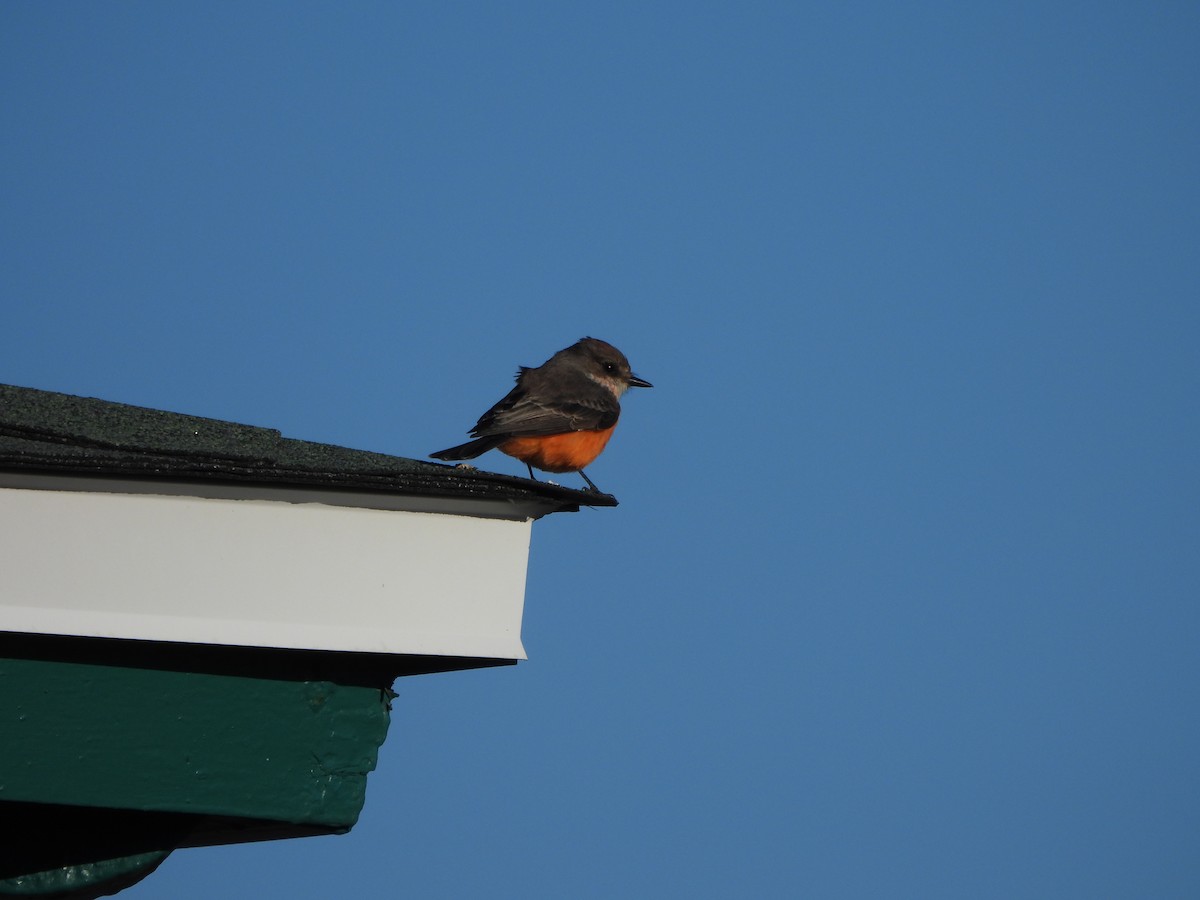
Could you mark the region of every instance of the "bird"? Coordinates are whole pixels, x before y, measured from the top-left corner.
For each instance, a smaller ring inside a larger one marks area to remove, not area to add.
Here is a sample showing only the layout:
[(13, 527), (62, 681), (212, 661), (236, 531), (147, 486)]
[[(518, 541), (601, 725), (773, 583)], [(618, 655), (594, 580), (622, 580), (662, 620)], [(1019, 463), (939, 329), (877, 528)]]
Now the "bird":
[(429, 455), (441, 460), (473, 459), (494, 448), (527, 464), (530, 478), (536, 480), (533, 468), (552, 473), (579, 472), (593, 492), (602, 493), (583, 470), (605, 449), (620, 415), (619, 399), (629, 387), (652, 387), (651, 383), (633, 374), (627, 357), (614, 346), (597, 338), (586, 337), (558, 352), (538, 368), (519, 366), (514, 389), (481, 416), (469, 433), (474, 440)]

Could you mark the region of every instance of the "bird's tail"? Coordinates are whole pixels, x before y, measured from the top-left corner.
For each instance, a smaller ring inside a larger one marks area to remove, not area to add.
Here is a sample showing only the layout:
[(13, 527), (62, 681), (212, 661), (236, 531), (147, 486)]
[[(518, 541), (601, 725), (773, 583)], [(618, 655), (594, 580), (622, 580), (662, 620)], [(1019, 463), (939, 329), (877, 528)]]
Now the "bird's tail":
[(429, 454), (433, 458), (444, 460), (452, 460), (473, 459), (494, 448), (505, 441), (505, 436), (496, 436), (492, 435), (478, 438), (463, 444)]

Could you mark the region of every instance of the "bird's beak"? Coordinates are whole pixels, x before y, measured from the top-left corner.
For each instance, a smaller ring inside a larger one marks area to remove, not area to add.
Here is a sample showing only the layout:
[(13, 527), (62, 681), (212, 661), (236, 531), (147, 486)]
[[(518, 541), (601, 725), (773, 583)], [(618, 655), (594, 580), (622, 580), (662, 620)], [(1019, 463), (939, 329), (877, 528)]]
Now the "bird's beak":
[(629, 387), (642, 387), (649, 388), (654, 386), (651, 383), (632, 374), (630, 374)]

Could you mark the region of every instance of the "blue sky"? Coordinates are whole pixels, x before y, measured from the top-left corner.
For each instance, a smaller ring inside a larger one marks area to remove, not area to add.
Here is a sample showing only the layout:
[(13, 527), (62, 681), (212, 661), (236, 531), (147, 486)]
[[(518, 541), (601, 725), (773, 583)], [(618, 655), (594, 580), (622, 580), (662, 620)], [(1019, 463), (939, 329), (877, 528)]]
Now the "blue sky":
[[(126, 897), (644, 897), (1183, 898), (1200, 894), (1200, 610), (1200, 422), (1200, 54), (1200, 12), (1194, 4), (588, 4), (154, 3), (0, 4), (0, 298), (0, 381), (269, 426), (295, 437), (417, 457), (454, 443), (508, 387), (516, 364), (534, 365), (585, 334), (613, 341), (656, 388), (629, 395), (616, 437), (588, 473), (622, 505), (544, 519), (535, 526), (523, 633), (530, 660), (514, 668), (404, 680), (360, 824), (347, 836), (178, 852)], [(481, 464), (518, 475), (520, 464), (494, 453)]]

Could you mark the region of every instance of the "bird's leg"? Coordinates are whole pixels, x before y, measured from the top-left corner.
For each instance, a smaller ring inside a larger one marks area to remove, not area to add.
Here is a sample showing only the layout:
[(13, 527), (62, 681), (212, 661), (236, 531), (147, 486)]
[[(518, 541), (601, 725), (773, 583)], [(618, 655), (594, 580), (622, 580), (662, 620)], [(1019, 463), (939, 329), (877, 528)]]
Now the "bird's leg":
[(587, 483), (592, 491), (598, 493), (603, 493), (595, 485), (582, 469), (580, 468), (579, 473), (584, 479)]
[(527, 467), (529, 474), (529, 478), (534, 481), (538, 481), (535, 476), (532, 468), (531, 464), (527, 463)]

